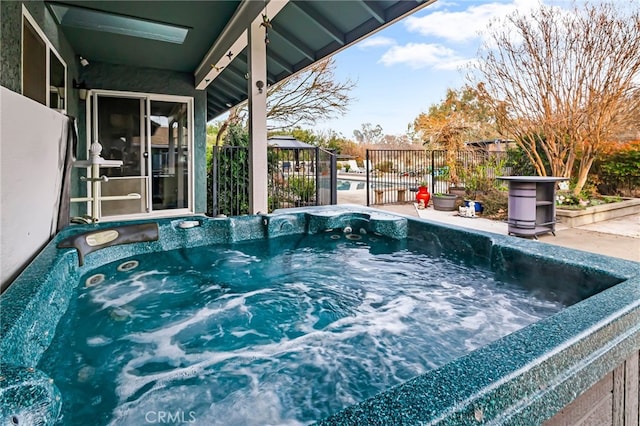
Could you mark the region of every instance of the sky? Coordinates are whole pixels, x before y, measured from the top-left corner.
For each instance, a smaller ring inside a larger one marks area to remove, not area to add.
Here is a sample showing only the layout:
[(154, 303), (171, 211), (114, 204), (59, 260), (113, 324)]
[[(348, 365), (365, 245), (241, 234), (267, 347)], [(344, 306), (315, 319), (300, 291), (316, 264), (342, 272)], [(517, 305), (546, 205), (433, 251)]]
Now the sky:
[(363, 123), (379, 124), (385, 134), (396, 135), (406, 134), (407, 126), (422, 112), (426, 112), (431, 104), (437, 104), (444, 98), (447, 88), (461, 89), (465, 82), (465, 72), (461, 68), (474, 59), (483, 40), (481, 33), (492, 19), (503, 17), (515, 11), (525, 12), (539, 5), (538, 0), (439, 0), (412, 15), (342, 51), (334, 56), (336, 63), (336, 78), (340, 80), (351, 79), (357, 83), (351, 94), (355, 99), (350, 105), (348, 113), (337, 119), (317, 123), (316, 129), (333, 130), (349, 138), (353, 138), (353, 131), (360, 128)]

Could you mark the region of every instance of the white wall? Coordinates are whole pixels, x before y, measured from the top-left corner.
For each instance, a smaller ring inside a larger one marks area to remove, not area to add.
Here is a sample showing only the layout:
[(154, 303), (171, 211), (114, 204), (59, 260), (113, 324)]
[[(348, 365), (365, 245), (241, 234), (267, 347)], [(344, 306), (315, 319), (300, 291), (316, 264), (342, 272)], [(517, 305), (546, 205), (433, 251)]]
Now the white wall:
[(67, 130), (67, 117), (36, 102), (0, 86), (0, 285), (4, 289), (50, 239), (56, 229), (64, 156), (64, 152)]

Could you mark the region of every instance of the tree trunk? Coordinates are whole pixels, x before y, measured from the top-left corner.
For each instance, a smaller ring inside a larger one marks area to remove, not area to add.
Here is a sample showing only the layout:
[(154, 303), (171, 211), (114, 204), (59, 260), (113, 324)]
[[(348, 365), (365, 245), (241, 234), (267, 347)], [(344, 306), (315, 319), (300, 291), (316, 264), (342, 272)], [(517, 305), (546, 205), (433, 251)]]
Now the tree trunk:
[(578, 195), (582, 190), (587, 180), (589, 172), (594, 160), (593, 156), (589, 156), (587, 159), (583, 157), (580, 162), (577, 179), (576, 185), (573, 191), (573, 195)]

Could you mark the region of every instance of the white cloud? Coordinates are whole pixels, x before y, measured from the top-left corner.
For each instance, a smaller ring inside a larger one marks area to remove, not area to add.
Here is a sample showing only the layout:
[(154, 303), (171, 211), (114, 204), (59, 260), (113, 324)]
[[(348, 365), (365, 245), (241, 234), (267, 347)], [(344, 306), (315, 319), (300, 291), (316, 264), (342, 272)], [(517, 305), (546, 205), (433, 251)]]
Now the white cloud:
[(421, 17), (409, 16), (405, 21), (406, 28), (411, 32), (416, 32), (424, 36), (436, 36), (452, 42), (462, 42), (479, 37), (480, 32), (485, 29), (488, 23), (493, 19), (503, 17), (517, 10), (523, 14), (539, 5), (539, 0), (515, 0), (509, 3), (502, 3), (496, 2), (470, 6), (466, 9), (460, 11), (438, 10)]
[(370, 37), (364, 40), (356, 45), (361, 49), (366, 49), (371, 48), (391, 46), (396, 44), (395, 40), (387, 37), (381, 36), (373, 36), (375, 37)]
[(403, 46), (397, 45), (393, 46), (383, 54), (379, 62), (387, 66), (398, 64), (405, 64), (414, 69), (426, 68), (429, 67), (444, 70), (456, 70), (468, 64), (470, 60), (458, 56), (455, 51), (439, 44), (415, 43), (409, 43)]

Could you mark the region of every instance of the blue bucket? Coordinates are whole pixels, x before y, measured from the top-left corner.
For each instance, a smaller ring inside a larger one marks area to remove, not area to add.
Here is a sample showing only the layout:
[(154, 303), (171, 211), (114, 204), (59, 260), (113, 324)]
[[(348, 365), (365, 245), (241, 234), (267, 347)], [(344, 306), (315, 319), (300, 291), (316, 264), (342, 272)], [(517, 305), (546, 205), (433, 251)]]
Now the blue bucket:
[(465, 199), (464, 204), (468, 208), (471, 201), (474, 201), (475, 205), (475, 212), (478, 213), (482, 213), (482, 212), (484, 209), (481, 203), (481, 202), (473, 200), (466, 200)]

